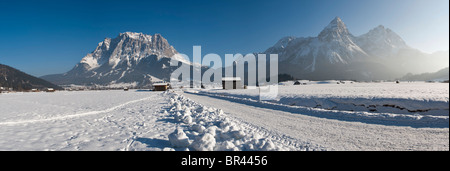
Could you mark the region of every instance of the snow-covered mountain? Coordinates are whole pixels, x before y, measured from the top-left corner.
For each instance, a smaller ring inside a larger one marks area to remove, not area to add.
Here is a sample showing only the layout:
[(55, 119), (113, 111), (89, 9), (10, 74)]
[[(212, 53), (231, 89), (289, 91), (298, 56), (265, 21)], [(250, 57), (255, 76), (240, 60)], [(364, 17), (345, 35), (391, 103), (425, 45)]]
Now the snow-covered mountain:
[(394, 55), (398, 53), (402, 49), (410, 49), (410, 48), (401, 37), (394, 32), (388, 28), (386, 28), (382, 25), (379, 26), (369, 31), (369, 32), (358, 37), (356, 37), (356, 41), (359, 46), (366, 51), (369, 55), (377, 57), (383, 58), (396, 57)]
[(107, 38), (98, 44), (97, 48), (92, 53), (88, 54), (71, 70), (66, 73), (62, 74), (44, 76), (43, 78), (59, 85), (67, 85), (71, 84), (88, 86), (99, 85), (103, 86), (114, 85), (148, 86), (152, 82), (164, 80), (168, 81), (172, 72), (177, 67), (170, 67), (170, 60), (174, 58), (179, 61), (185, 63), (190, 64), (189, 59), (186, 59), (182, 56), (170, 45), (166, 39), (159, 34), (152, 35), (148, 35), (141, 33), (126, 32), (119, 34), (115, 39)]
[(319, 63), (342, 64), (347, 64), (354, 60), (358, 60), (362, 58), (368, 58), (367, 53), (360, 48), (355, 42), (354, 36), (350, 34), (346, 26), (340, 18), (336, 17), (317, 37), (300, 38), (288, 37), (282, 39), (273, 47), (268, 49), (265, 53), (275, 54), (279, 54), (279, 61), (300, 66), (304, 71), (314, 72), (319, 64)]
[(381, 25), (360, 36), (355, 36), (350, 33), (345, 24), (339, 17), (335, 17), (320, 33), (317, 37), (298, 38), (294, 37), (287, 37), (283, 38), (272, 47), (263, 52), (269, 54), (279, 54), (279, 73), (284, 74), (289, 74), (300, 79), (310, 79), (314, 80), (333, 79), (377, 80), (380, 79), (392, 79), (402, 76), (407, 73), (419, 73), (428, 72), (446, 67), (440, 60), (447, 58), (448, 62), (448, 56), (438, 57), (434, 55), (423, 53), (416, 49), (409, 47), (401, 37), (391, 30)]

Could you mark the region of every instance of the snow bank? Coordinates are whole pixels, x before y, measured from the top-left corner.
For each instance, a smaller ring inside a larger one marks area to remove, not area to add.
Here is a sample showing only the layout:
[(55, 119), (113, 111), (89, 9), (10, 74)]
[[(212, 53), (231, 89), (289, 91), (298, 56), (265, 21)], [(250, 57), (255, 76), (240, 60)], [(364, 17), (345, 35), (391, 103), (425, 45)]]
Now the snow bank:
[[(341, 110), (334, 108), (328, 109), (323, 107), (327, 105), (332, 106), (333, 102), (322, 101), (324, 105), (319, 107), (298, 106), (290, 104), (283, 104), (276, 101), (261, 101), (250, 98), (241, 97), (239, 95), (202, 92), (196, 94), (199, 95), (209, 96), (215, 98), (228, 100), (233, 102), (257, 107), (277, 110), (317, 117), (331, 119), (354, 122), (360, 122), (364, 123), (385, 125), (400, 126), (408, 126), (418, 128), (430, 127), (431, 128), (449, 128), (449, 116), (426, 115), (422, 115), (418, 113), (409, 114), (401, 114), (385, 112), (374, 112), (364, 111), (364, 109), (368, 109), (364, 106), (349, 106), (351, 110)], [(354, 111), (355, 107), (362, 107), (361, 111)], [(367, 106), (370, 108), (376, 109), (377, 106), (373, 105)], [(320, 102), (320, 100), (312, 99)]]
[(217, 109), (204, 106), (182, 96), (174, 93), (170, 93), (169, 105), (172, 107), (167, 109), (167, 113), (177, 122), (179, 126), (173, 133), (169, 135), (169, 140), (173, 148), (180, 150), (209, 151), (251, 151), (255, 150), (260, 151), (271, 151), (292, 150), (294, 147), (287, 146), (283, 144), (276, 143), (270, 138), (264, 138), (260, 135), (254, 129), (246, 128), (236, 121), (232, 121), (225, 115), (221, 109)]
[[(385, 113), (432, 116), (440, 116), (449, 117), (449, 89), (448, 84), (434, 83), (406, 83), (396, 84), (391, 82), (379, 83), (359, 83), (347, 82), (336, 84), (336, 81), (323, 81), (319, 82), (299, 81), (307, 85), (295, 85), (291, 82), (287, 82), (280, 84), (277, 98), (270, 102), (292, 106), (298, 106), (316, 108), (331, 110), (356, 111), (378, 113)], [(200, 92), (204, 94), (218, 95), (259, 100), (259, 93), (257, 89), (253, 90), (204, 90)]]

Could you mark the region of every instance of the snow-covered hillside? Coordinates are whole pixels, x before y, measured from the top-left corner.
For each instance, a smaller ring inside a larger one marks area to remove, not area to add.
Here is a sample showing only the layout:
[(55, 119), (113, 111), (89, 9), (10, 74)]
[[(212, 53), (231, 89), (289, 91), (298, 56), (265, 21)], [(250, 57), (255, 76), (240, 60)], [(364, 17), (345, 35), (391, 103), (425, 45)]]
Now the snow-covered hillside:
[(6, 65), (0, 64), (0, 87), (2, 87), (2, 90), (7, 90), (5, 89), (11, 88), (15, 91), (28, 91), (32, 89), (37, 89), (44, 90), (47, 88), (62, 89), (62, 88), (49, 82), (42, 79), (40, 79), (30, 75), (11, 67)]

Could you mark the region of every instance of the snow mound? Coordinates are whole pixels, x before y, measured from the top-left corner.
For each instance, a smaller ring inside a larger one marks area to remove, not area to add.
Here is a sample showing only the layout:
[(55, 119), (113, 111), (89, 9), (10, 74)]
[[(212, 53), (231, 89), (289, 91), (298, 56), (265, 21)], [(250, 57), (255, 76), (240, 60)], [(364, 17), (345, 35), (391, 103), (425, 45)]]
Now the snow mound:
[(211, 134), (210, 133), (206, 133), (202, 135), (204, 136), (199, 136), (192, 144), (192, 148), (193, 148), (198, 151), (213, 151), (216, 145), (216, 141), (215, 137)]
[(171, 144), (173, 146), (177, 148), (179, 148), (188, 147), (190, 143), (189, 140), (189, 139), (183, 131), (182, 129), (178, 128), (172, 133), (171, 134), (170, 133), (168, 137)]
[(178, 127), (173, 133), (169, 135), (169, 140), (173, 148), (177, 150), (206, 151), (280, 151), (298, 149), (298, 148), (275, 141), (270, 136), (264, 138), (259, 134), (257, 129), (244, 126), (245, 124), (233, 120), (227, 117), (222, 110), (208, 107), (197, 103), (181, 95), (173, 93), (167, 93), (170, 94), (169, 104), (170, 108), (165, 112), (177, 122)]

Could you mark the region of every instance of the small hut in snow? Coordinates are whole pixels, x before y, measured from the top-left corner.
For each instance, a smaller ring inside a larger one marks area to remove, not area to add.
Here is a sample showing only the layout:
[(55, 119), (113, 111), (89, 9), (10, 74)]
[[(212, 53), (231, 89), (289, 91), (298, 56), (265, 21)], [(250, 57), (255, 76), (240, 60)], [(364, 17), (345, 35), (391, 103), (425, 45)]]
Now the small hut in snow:
[(48, 88), (44, 91), (49, 92), (55, 92), (56, 90), (52, 88)]
[(165, 91), (169, 89), (170, 85), (169, 83), (155, 83), (153, 84), (154, 90), (155, 91)]
[(227, 90), (228, 89), (243, 89), (243, 84), (242, 86), (241, 78), (239, 77), (225, 77), (223, 78), (222, 79), (222, 85), (223, 89)]

